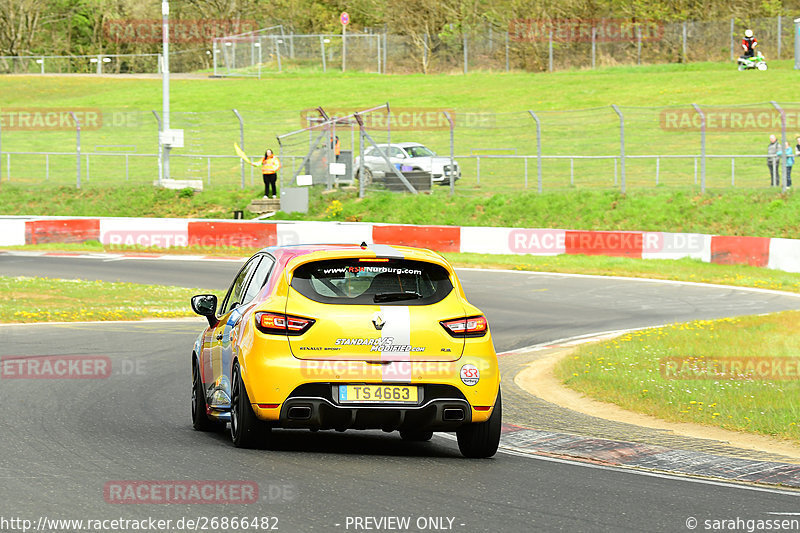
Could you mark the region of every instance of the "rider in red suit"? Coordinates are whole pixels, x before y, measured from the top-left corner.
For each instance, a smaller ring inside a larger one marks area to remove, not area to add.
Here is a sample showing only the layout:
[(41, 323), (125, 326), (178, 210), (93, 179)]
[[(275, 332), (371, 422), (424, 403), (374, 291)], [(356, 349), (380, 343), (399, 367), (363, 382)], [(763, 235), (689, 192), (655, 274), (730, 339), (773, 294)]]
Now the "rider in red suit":
[(755, 53), (755, 48), (757, 47), (758, 43), (757, 39), (755, 38), (752, 30), (748, 29), (745, 32), (745, 36), (742, 40), (742, 47), (744, 51), (744, 56), (742, 57), (749, 58), (754, 57)]

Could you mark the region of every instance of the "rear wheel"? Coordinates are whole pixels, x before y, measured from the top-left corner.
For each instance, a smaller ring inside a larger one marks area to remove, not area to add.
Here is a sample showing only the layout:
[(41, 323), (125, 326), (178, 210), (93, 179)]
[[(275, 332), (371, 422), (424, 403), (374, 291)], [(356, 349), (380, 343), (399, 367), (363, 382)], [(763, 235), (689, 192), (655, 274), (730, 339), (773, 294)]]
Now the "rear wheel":
[(242, 379), (239, 364), (237, 363), (233, 367), (232, 378), (231, 411), (231, 421), (230, 425), (233, 444), (237, 447), (246, 448), (263, 447), (267, 446), (271, 430), (268, 424), (257, 418), (252, 408), (251, 403)]
[(192, 369), (192, 389), (191, 404), (193, 428), (196, 430), (209, 432), (214, 431), (221, 431), (225, 429), (226, 423), (208, 418), (206, 400), (201, 378), (197, 362), (193, 362)]
[(432, 439), (433, 433), (432, 431), (426, 431), (404, 430), (399, 432), (401, 437), (404, 441), (415, 442), (426, 442)]
[(457, 438), (459, 449), (464, 456), (470, 458), (485, 458), (490, 457), (496, 454), (499, 444), (501, 430), (502, 416), (502, 410), (501, 395), (498, 391), (498, 395), (490, 418), (485, 422), (468, 424), (462, 427), (457, 430)]
[[(373, 175), (370, 169), (365, 167), (363, 170), (363, 179), (364, 187), (368, 187), (372, 184), (373, 180)], [(355, 178), (361, 181), (362, 177), (362, 172), (358, 171)]]

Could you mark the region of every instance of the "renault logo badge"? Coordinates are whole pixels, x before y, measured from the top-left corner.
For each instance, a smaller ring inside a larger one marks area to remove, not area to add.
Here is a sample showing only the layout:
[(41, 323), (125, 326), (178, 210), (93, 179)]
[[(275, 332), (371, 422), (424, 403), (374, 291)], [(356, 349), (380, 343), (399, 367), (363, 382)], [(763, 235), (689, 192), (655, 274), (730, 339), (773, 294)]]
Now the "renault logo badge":
[(382, 330), (386, 322), (384, 316), (382, 312), (379, 311), (374, 313), (372, 318), (372, 322), (376, 330)]

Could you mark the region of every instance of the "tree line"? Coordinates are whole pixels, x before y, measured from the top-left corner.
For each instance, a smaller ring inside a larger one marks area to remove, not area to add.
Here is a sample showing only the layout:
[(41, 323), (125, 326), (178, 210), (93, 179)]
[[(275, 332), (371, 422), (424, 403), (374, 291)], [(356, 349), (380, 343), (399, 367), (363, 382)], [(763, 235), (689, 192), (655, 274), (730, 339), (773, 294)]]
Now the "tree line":
[[(351, 30), (370, 29), (405, 36), (412, 43), (422, 71), (427, 71), (426, 60), (438, 44), (458, 34), (478, 28), (492, 28), (505, 32), (514, 21), (525, 20), (616, 18), (637, 21), (725, 20), (734, 18), (745, 24), (752, 18), (799, 14), (800, 0), (428, 0), (347, 0), (171, 0), (169, 17), (183, 31), (197, 31), (194, 37), (175, 44), (175, 50), (201, 50), (210, 48), (210, 37), (282, 24), (286, 30), (296, 33), (323, 33), (340, 31), (339, 14), (345, 10), (351, 15)], [(0, 56), (154, 53), (160, 51), (158, 22), (161, 17), (161, 1), (155, 0), (0, 0)], [(133, 34), (119, 21), (134, 21), (137, 25)]]

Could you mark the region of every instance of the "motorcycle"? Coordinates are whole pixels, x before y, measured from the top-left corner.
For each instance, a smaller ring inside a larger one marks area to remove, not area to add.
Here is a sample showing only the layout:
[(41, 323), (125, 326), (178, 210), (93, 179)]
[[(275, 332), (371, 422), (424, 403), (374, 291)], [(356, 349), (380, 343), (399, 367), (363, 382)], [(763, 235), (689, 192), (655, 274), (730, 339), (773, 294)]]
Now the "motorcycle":
[(763, 71), (767, 70), (767, 64), (765, 58), (759, 50), (754, 57), (738, 57), (738, 70), (740, 71), (752, 69), (755, 69)]

